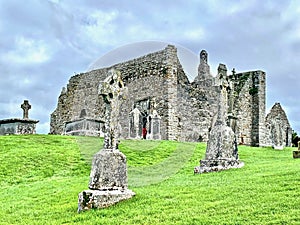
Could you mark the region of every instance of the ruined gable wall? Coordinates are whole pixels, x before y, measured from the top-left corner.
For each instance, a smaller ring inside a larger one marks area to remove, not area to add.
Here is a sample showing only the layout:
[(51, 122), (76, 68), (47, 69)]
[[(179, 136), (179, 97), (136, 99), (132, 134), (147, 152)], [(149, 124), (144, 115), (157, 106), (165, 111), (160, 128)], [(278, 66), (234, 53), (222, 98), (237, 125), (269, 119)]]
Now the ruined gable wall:
[(237, 117), (237, 126), (236, 133), (238, 137), (238, 143), (254, 146), (264, 145), (265, 141), (265, 126), (264, 122), (265, 112), (265, 73), (262, 71), (251, 71), (249, 72), (241, 73), (229, 76), (233, 84), (233, 95), (232, 95), (234, 99), (229, 101), (230, 103), (232, 100), (232, 111), (233, 115)]
[[(285, 112), (281, 106), (280, 103), (275, 103), (268, 114), (267, 115), (265, 119), (266, 129), (267, 133), (266, 134), (266, 141), (269, 145), (273, 146), (278, 144), (279, 143), (283, 144), (283, 146), (291, 146), (292, 142), (292, 129), (288, 120), (287, 116)], [(275, 140), (277, 139), (282, 139), (280, 140)], [(277, 130), (280, 129), (279, 131)]]
[(93, 118), (97, 119), (102, 118), (103, 110), (101, 106), (102, 104), (98, 97), (98, 86), (99, 82), (105, 78), (106, 74), (106, 69), (102, 69), (100, 70), (96, 70), (85, 73), (79, 74), (71, 77), (68, 84), (66, 89), (63, 89), (58, 99), (57, 109), (51, 114), (50, 129), (50, 133), (57, 134), (63, 134), (65, 122), (76, 120), (80, 118), (81, 111), (85, 109), (86, 114), (85, 118)]
[(189, 81), (184, 73), (182, 67), (178, 72), (177, 95), (177, 104), (178, 110), (177, 108), (178, 116), (178, 137), (177, 139), (181, 141), (199, 141), (200, 132), (199, 128), (200, 118), (198, 117), (197, 108), (198, 105), (196, 99), (191, 97), (193, 89)]
[[(177, 112), (177, 74), (182, 68), (177, 57), (177, 49), (173, 46), (167, 46), (164, 50), (149, 54), (126, 62), (120, 63), (108, 68), (95, 70), (71, 77), (66, 90), (62, 92), (59, 98), (57, 107), (51, 115), (51, 133), (59, 134), (63, 132), (65, 122), (79, 118), (81, 113), (82, 109), (86, 109), (86, 117), (90, 118), (101, 119), (103, 114), (103, 106), (101, 98), (98, 95), (98, 83), (105, 78), (108, 70), (112, 68), (119, 70), (121, 72), (122, 78), (128, 90), (126, 99), (122, 105), (120, 119), (122, 130), (121, 135), (125, 138), (128, 136), (129, 122), (128, 116), (133, 107), (134, 102), (142, 100), (151, 97), (156, 97), (157, 111), (162, 118), (161, 129), (163, 139), (176, 139), (177, 135), (177, 128), (178, 123)], [(181, 73), (181, 79), (188, 79)]]
[[(210, 110), (212, 106), (207, 99), (207, 93), (201, 89), (199, 89), (193, 84), (190, 85), (178, 85), (178, 106), (179, 124), (179, 128), (180, 136), (182, 141), (207, 141), (208, 139), (209, 128), (211, 125), (211, 121), (215, 111)], [(215, 89), (211, 86), (211, 90)]]
[(175, 47), (169, 45), (164, 50), (141, 57), (126, 63), (118, 64), (115, 68), (121, 71), (123, 81), (127, 87), (128, 96), (122, 105), (120, 122), (122, 129), (121, 135), (123, 138), (127, 138), (129, 133), (129, 113), (132, 111), (134, 103), (149, 98), (155, 98), (157, 106), (156, 110), (161, 117), (161, 133), (162, 139), (177, 140), (177, 128), (178, 124), (177, 111), (177, 77), (178, 71), (183, 71), (177, 56), (177, 51)]

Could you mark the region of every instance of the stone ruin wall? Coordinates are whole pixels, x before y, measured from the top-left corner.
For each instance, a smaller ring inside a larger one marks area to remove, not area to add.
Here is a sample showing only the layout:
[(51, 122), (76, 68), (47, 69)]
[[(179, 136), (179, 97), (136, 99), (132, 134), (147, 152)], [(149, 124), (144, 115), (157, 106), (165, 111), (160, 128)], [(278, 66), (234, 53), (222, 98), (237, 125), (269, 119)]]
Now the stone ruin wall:
[[(50, 133), (57, 134), (63, 134), (65, 123), (71, 121), (80, 119), (81, 110), (85, 110), (87, 118), (101, 119), (103, 115), (102, 99), (98, 97), (98, 85), (100, 81), (104, 79), (108, 70), (114, 68), (120, 71), (124, 82), (127, 88), (127, 96), (122, 105), (120, 118), (121, 128), (121, 136), (128, 139), (129, 129), (129, 125), (128, 116), (132, 109), (135, 102), (150, 98), (155, 98), (157, 106), (157, 112), (162, 117), (161, 124), (161, 139), (189, 141), (205, 141), (207, 138), (207, 124), (210, 124), (210, 116), (207, 117), (207, 109), (201, 109), (207, 105), (198, 102), (197, 98), (193, 98), (193, 95), (197, 95), (198, 91), (194, 91), (186, 75), (185, 74), (177, 56), (177, 49), (173, 46), (168, 46), (166, 49), (135, 59), (106, 68), (91, 71), (73, 76), (69, 81), (67, 88), (63, 88), (58, 100), (58, 104), (55, 110), (51, 115), (51, 124)], [(191, 97), (193, 99), (191, 105)], [(205, 98), (200, 100), (205, 101)]]
[[(50, 131), (51, 134), (62, 134), (64, 131), (65, 123), (71, 121), (80, 119), (80, 114), (81, 116), (83, 109), (85, 112), (85, 117), (94, 119), (95, 115), (101, 115), (104, 113), (103, 110), (102, 105), (98, 96), (98, 88), (99, 82), (105, 78), (107, 70), (105, 69), (101, 70), (95, 70), (88, 73), (80, 74), (74, 76), (70, 78), (69, 82), (66, 88), (63, 89), (58, 99), (57, 109), (51, 114)], [(97, 116), (96, 119), (100, 119)]]
[(180, 77), (178, 74), (184, 74), (182, 67), (177, 56), (177, 49), (173, 46), (167, 46), (164, 50), (154, 53), (123, 63), (117, 64), (114, 68), (120, 71), (122, 75), (122, 78), (127, 88), (127, 96), (121, 107), (120, 123), (122, 130), (120, 135), (124, 138), (129, 138), (129, 114), (133, 109), (134, 103), (148, 99), (155, 99), (156, 109), (161, 118), (161, 138), (166, 139), (173, 140), (177, 139), (177, 127), (178, 123), (177, 110), (177, 82)]
[[(203, 60), (200, 54), (200, 64), (198, 70), (198, 75), (193, 82), (190, 82), (185, 74), (177, 56), (177, 49), (170, 45), (163, 50), (146, 55), (126, 62), (120, 63), (108, 68), (99, 69), (73, 76), (59, 97), (57, 107), (51, 115), (51, 125), (50, 132), (56, 134), (62, 134), (66, 122), (78, 119), (85, 109), (86, 118), (101, 119), (104, 112), (102, 99), (98, 95), (98, 85), (106, 76), (109, 69), (113, 68), (120, 71), (124, 83), (127, 88), (127, 95), (120, 111), (121, 138), (129, 138), (129, 114), (133, 109), (134, 103), (148, 99), (155, 99), (157, 112), (161, 117), (161, 139), (185, 141), (207, 141), (209, 128), (217, 106), (217, 96), (216, 92), (218, 80), (210, 74), (207, 58)], [(266, 74), (262, 71), (252, 71), (243, 73), (233, 74), (227, 76), (232, 83), (232, 90), (229, 94), (229, 113), (236, 117), (236, 132), (238, 139), (238, 143), (255, 146), (265, 145), (268, 132), (265, 128), (265, 100)]]
[(236, 127), (235, 132), (238, 138), (238, 144), (244, 144), (254, 146), (264, 145), (263, 144), (265, 141), (265, 126), (264, 122), (265, 118), (265, 99), (266, 77), (264, 71), (250, 71), (248, 72), (240, 73), (229, 76), (233, 86), (232, 90), (229, 101), (231, 105), (229, 107), (229, 112), (233, 114), (236, 118)]
[(123, 81), (127, 88), (127, 96), (122, 105), (120, 120), (122, 129), (121, 134), (123, 138), (128, 138), (129, 126), (128, 116), (135, 102), (155, 97), (156, 101), (158, 114), (162, 117), (161, 128), (162, 139), (177, 139), (178, 136), (177, 131), (178, 122), (177, 111), (177, 83), (179, 79), (187, 80), (181, 65), (177, 56), (177, 49), (173, 46), (169, 46), (161, 51), (149, 54), (145, 56), (115, 65), (109, 68), (98, 69), (71, 77), (66, 89), (64, 89), (59, 97), (57, 108), (51, 115), (51, 124), (50, 133), (57, 134), (63, 133), (66, 122), (79, 119), (82, 110), (85, 109), (87, 118), (92, 118), (101, 119), (104, 113), (103, 108), (102, 99), (98, 97), (98, 85), (105, 77), (109, 69), (114, 68), (121, 72)]
[[(210, 68), (207, 62), (207, 55), (206, 51), (202, 50), (200, 54), (200, 58), (200, 63), (198, 69), (198, 74), (195, 78), (193, 82), (190, 83), (186, 78), (186, 80), (182, 79), (182, 82), (178, 82), (178, 99), (179, 105), (178, 109), (180, 122), (179, 122), (181, 134), (180, 136), (182, 140), (187, 141), (207, 141), (212, 119), (216, 111), (217, 107), (217, 93), (215, 85), (215, 78), (210, 73)], [(201, 55), (204, 52), (204, 59)]]

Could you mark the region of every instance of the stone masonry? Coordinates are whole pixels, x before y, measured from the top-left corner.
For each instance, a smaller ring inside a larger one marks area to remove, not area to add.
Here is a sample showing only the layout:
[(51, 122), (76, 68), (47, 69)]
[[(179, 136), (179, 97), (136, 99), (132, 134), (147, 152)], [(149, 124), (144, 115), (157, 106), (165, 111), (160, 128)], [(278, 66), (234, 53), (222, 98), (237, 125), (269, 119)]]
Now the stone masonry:
[(275, 103), (268, 114), (267, 113), (265, 124), (266, 122), (266, 127), (268, 136), (266, 136), (266, 143), (276, 149), (282, 149), (287, 146), (291, 146), (292, 144), (292, 130), (285, 112), (280, 104), (281, 103)]
[[(236, 73), (234, 69), (229, 74), (225, 64), (220, 64), (217, 76), (211, 74), (208, 62), (208, 54), (204, 49), (200, 53), (200, 61), (198, 69), (198, 76), (191, 82), (187, 77), (177, 56), (177, 49), (173, 45), (169, 45), (164, 49), (138, 58), (114, 65), (108, 68), (97, 69), (71, 77), (67, 86), (62, 91), (58, 99), (57, 107), (51, 115), (50, 133), (57, 134), (63, 134), (66, 124), (79, 119), (83, 108), (85, 112), (85, 118), (103, 121), (104, 115), (104, 102), (98, 95), (97, 89), (100, 82), (105, 79), (110, 69), (117, 69), (122, 75), (122, 79), (128, 90), (128, 96), (122, 104), (119, 115), (121, 128), (120, 132), (121, 138), (127, 138), (140, 137), (141, 127), (149, 129), (154, 125), (159, 133), (155, 135), (147, 133), (147, 138), (157, 137), (168, 140), (189, 141), (207, 141), (213, 118), (217, 110), (218, 96), (217, 92), (220, 74), (228, 80), (231, 86), (228, 96), (228, 123), (237, 136), (237, 143), (255, 146), (261, 146), (269, 144), (269, 131), (266, 127), (266, 102), (266, 73), (260, 70)], [(155, 102), (155, 112), (160, 121), (154, 124), (151, 116), (153, 102)], [(133, 113), (140, 116), (139, 123), (133, 125), (134, 118)]]

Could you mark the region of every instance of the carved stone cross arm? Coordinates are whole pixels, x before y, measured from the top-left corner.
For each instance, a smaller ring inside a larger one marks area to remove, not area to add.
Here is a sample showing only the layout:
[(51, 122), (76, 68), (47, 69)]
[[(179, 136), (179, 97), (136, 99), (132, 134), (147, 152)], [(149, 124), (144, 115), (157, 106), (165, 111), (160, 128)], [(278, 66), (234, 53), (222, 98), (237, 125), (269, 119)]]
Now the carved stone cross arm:
[(119, 135), (119, 113), (121, 105), (121, 101), (123, 93), (124, 85), (121, 79), (121, 73), (116, 70), (110, 70), (108, 73), (108, 77), (102, 82), (99, 85), (98, 94), (102, 97), (105, 104), (105, 132), (104, 149), (118, 149), (118, 141), (117, 139)]

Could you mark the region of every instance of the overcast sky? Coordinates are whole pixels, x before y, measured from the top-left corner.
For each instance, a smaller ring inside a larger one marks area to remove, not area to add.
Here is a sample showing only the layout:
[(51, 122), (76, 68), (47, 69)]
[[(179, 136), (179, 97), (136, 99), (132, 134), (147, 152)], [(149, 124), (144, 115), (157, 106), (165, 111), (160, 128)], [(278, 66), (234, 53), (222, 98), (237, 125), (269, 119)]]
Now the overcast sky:
[(299, 97), (300, 83), (298, 76), (300, 69), (300, 1), (275, 0), (271, 1), (251, 0), (240, 1), (220, 0), (200, 1), (194, 0), (64, 0), (0, 0), (0, 119), (15, 118), (22, 118), (22, 111), (20, 106), (24, 99), (28, 99), (33, 108), (29, 112), (29, 118), (40, 120), (37, 129), (38, 133), (49, 133), (50, 114), (56, 107), (59, 94), (72, 75), (87, 71), (93, 62), (116, 48), (135, 42), (152, 41), (157, 41), (170, 43), (185, 47), (198, 57), (201, 48), (207, 50), (209, 57), (209, 64), (214, 75), (219, 63), (225, 63), (230, 72), (234, 67), (238, 72), (261, 69), (267, 73), (267, 113), (275, 102), (280, 102), (287, 114), (293, 129), (299, 133), (300, 129), (299, 119), (300, 109)]

